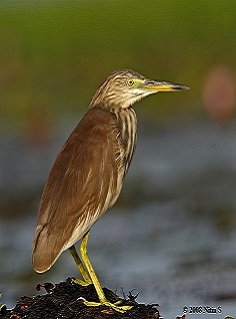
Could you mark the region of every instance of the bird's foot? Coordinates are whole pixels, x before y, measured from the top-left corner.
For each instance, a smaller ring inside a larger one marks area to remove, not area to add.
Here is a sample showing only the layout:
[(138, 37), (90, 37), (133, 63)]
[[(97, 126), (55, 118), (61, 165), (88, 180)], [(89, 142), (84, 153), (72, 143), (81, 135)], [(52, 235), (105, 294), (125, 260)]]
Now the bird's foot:
[(84, 304), (87, 306), (95, 307), (100, 306), (106, 306), (113, 309), (114, 310), (118, 312), (123, 313), (126, 311), (131, 309), (133, 307), (131, 306), (120, 306), (118, 305), (122, 302), (120, 301), (114, 303), (108, 302), (110, 301), (105, 300), (101, 302), (92, 302), (85, 300), (87, 299), (81, 298), (82, 299)]
[(92, 284), (92, 281), (84, 281), (80, 279), (73, 279), (73, 282), (76, 284), (83, 286), (87, 286)]

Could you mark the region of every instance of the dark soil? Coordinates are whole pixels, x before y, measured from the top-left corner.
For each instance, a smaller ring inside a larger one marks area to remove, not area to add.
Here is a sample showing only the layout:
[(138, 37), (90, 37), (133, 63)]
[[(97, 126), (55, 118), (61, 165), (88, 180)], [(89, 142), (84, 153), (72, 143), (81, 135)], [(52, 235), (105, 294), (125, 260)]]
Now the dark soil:
[(97, 295), (93, 285), (91, 285), (84, 287), (74, 283), (72, 278), (69, 278), (64, 282), (57, 284), (46, 283), (42, 285), (37, 285), (36, 290), (46, 289), (46, 293), (32, 297), (22, 297), (18, 300), (14, 309), (10, 310), (2, 308), (0, 315), (0, 319), (63, 319), (73, 319), (77, 318), (82, 319), (140, 319), (161, 319), (157, 306), (159, 305), (149, 305), (139, 304), (135, 301), (136, 297), (129, 293), (128, 297), (119, 298), (113, 291), (104, 288), (104, 292), (107, 299), (112, 302), (122, 301), (120, 305), (129, 305), (133, 308), (124, 313), (120, 313), (106, 306), (90, 307), (84, 305), (82, 298), (83, 298), (89, 301), (98, 301)]

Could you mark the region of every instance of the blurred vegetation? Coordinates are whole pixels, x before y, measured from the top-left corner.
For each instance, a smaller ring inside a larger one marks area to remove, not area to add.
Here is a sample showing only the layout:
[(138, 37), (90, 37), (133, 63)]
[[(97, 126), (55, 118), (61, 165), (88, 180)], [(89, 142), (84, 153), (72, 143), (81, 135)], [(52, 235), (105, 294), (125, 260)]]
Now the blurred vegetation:
[(187, 84), (193, 89), (189, 92), (182, 94), (172, 94), (159, 97), (158, 101), (151, 97), (143, 102), (143, 113), (158, 109), (158, 117), (178, 112), (196, 112), (200, 110), (201, 91), (205, 76), (211, 67), (218, 64), (226, 65), (235, 72), (236, 62), (236, 1), (208, 0), (175, 0), (156, 1), (151, 0), (89, 1), (0, 1), (0, 126), (20, 124), (32, 117), (42, 117), (59, 116), (85, 109), (98, 85), (113, 70), (126, 67), (133, 69), (152, 78), (165, 79)]

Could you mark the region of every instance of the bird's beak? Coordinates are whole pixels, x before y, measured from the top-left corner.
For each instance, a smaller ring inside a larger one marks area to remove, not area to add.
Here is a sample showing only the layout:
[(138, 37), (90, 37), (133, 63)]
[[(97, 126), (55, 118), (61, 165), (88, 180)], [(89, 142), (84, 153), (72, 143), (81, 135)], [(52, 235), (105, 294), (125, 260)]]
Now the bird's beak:
[(154, 93), (155, 92), (166, 92), (183, 90), (187, 90), (190, 88), (184, 85), (172, 82), (162, 81), (151, 80), (147, 80), (144, 84), (144, 88)]

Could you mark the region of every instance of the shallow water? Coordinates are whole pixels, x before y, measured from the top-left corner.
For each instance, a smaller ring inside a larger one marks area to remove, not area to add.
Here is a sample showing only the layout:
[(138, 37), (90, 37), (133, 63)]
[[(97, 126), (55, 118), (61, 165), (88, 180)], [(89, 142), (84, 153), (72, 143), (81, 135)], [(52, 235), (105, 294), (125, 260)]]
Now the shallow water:
[[(228, 314), (236, 314), (236, 192), (236, 123), (232, 123), (227, 127), (223, 128), (214, 123), (187, 120), (173, 122), (162, 128), (140, 124), (137, 150), (123, 189), (121, 198), (112, 210), (96, 223), (91, 232), (89, 246), (89, 254), (103, 284), (122, 294), (121, 286), (126, 293), (134, 288), (139, 293), (138, 301), (149, 303), (159, 303), (163, 318), (172, 318), (183, 313), (183, 307), (198, 306), (209, 306), (217, 311), (213, 318), (223, 318)], [(2, 301), (11, 307), (19, 296), (35, 294), (34, 286), (39, 282), (64, 280), (67, 276), (77, 276), (77, 270), (67, 251), (63, 254), (49, 273), (41, 275), (34, 274), (31, 267), (31, 245), (39, 199), (43, 183), (58, 150), (73, 125), (69, 123), (66, 128), (62, 127), (49, 139), (49, 143), (39, 147), (30, 145), (24, 135), (5, 135), (0, 137), (0, 188), (1, 192), (0, 207), (1, 211), (0, 238), (0, 291), (3, 291)], [(204, 318), (198, 314), (195, 318)], [(220, 314), (218, 307), (222, 310)]]

